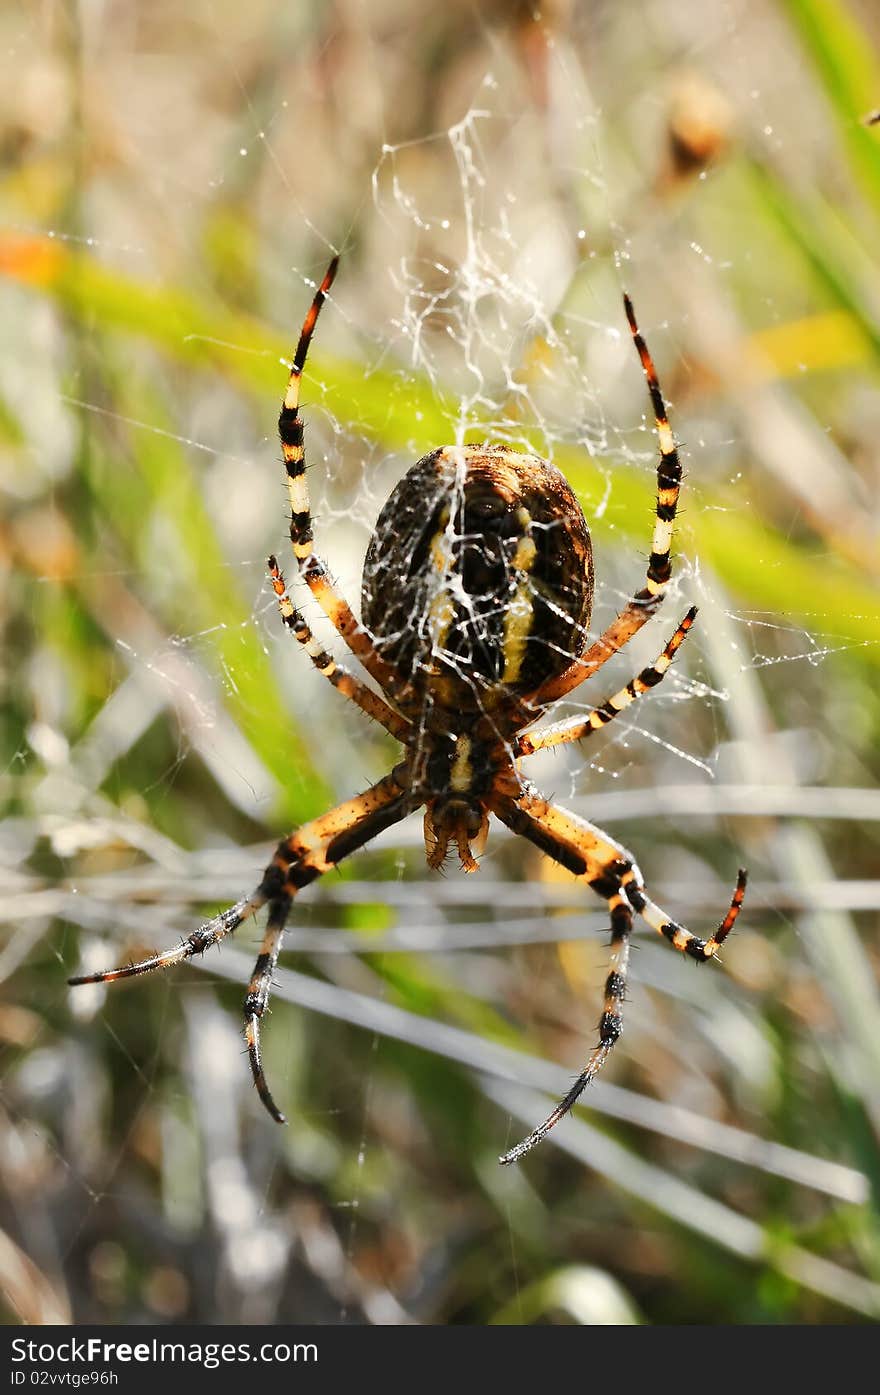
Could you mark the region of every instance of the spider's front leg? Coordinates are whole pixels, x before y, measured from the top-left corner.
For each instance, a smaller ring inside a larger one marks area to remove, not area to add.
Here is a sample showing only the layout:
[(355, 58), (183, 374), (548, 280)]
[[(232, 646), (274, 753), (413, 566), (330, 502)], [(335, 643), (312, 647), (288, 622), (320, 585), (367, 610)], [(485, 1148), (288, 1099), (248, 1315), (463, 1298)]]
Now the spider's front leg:
[(298, 892), (377, 836), (380, 832), (404, 818), (419, 802), (410, 792), (407, 767), (403, 764), (364, 793), (299, 828), (280, 843), (256, 891), (199, 928), (173, 948), (120, 968), (71, 978), (69, 984), (104, 983), (165, 968), (204, 952), (238, 927), (245, 918), (269, 903), (269, 913), (266, 930), (248, 990), (244, 1006), (245, 1035), (254, 1082), (264, 1106), (279, 1123), (287, 1122), (268, 1089), (263, 1068), (259, 1025), (267, 1009), (272, 980), (291, 904)]
[(638, 591), (598, 638), (561, 673), (543, 683), (531, 699), (533, 705), (548, 705), (570, 692), (599, 669), (634, 636), (653, 615), (663, 598), (672, 575), (671, 548), (680, 490), (682, 470), (675, 438), (669, 423), (666, 407), (653, 361), (645, 341), (639, 330), (631, 300), (625, 294), (624, 304), (628, 322), (649, 390), (660, 449), (657, 471), (657, 491), (652, 546), (644, 586)]
[(505, 1165), (517, 1160), (537, 1144), (570, 1109), (601, 1068), (622, 1032), (621, 1009), (625, 994), (633, 911), (681, 952), (701, 963), (715, 957), (736, 922), (744, 897), (747, 873), (740, 868), (731, 904), (722, 922), (707, 940), (697, 936), (672, 919), (648, 897), (640, 871), (628, 851), (590, 823), (549, 803), (527, 787), (516, 799), (502, 794), (491, 803), (492, 812), (514, 832), (523, 836), (566, 869), (581, 877), (610, 904), (612, 964), (605, 986), (605, 999), (599, 1025), (599, 1041), (568, 1093), (539, 1127), (498, 1161)]
[(279, 433), (286, 472), (290, 507), (290, 536), (292, 548), (301, 574), (315, 599), (351, 651), (361, 662), (366, 670), (391, 696), (399, 701), (412, 697), (411, 689), (379, 654), (368, 631), (360, 624), (348, 602), (331, 579), (324, 563), (314, 551), (314, 540), (304, 445), (305, 427), (300, 412), (300, 389), (302, 375), (317, 320), (338, 268), (338, 258), (334, 256), (315, 295), (302, 327), (278, 421)]

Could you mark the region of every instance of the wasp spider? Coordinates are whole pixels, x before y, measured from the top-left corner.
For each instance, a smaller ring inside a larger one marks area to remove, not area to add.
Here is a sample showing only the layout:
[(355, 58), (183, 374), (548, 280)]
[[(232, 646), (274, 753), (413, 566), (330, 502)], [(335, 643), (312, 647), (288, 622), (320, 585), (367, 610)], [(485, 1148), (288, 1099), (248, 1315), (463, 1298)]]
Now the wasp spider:
[(657, 376), (628, 296), (624, 308), (650, 392), (660, 448), (653, 543), (644, 584), (597, 639), (587, 643), (594, 587), (590, 533), (577, 499), (560, 471), (543, 459), (498, 444), (436, 448), (410, 468), (384, 505), (366, 555), (360, 622), (314, 550), (300, 401), (301, 379), (315, 324), (338, 267), (334, 257), (306, 315), (278, 421), (290, 501), (290, 537), (296, 564), (312, 596), (378, 689), (368, 686), (325, 653), (291, 600), (275, 557), (267, 565), (282, 620), (329, 683), (402, 743), (404, 757), (382, 781), (281, 840), (256, 889), (197, 929), (177, 946), (127, 966), (70, 979), (71, 984), (106, 982), (150, 972), (203, 953), (267, 905), (267, 927), (244, 1004), (245, 1032), (254, 1085), (273, 1119), (286, 1122), (270, 1092), (263, 1069), (260, 1030), (291, 904), (303, 889), (383, 831), (422, 806), (428, 866), (439, 869), (451, 847), (467, 872), (475, 871), (492, 815), (584, 881), (608, 903), (611, 925), (611, 960), (596, 1043), (572, 1087), (545, 1121), (499, 1161), (512, 1163), (543, 1139), (597, 1075), (621, 1033), (633, 915), (639, 915), (677, 950), (702, 963), (715, 957), (735, 923), (744, 897), (746, 873), (740, 870), (728, 912), (709, 939), (693, 935), (651, 900), (634, 857), (600, 829), (544, 799), (521, 772), (521, 760), (540, 750), (592, 736), (663, 679), (694, 622), (696, 607), (689, 610), (654, 663), (591, 712), (534, 731), (534, 724), (552, 705), (590, 678), (640, 630), (659, 606), (671, 577), (670, 551), (682, 471)]

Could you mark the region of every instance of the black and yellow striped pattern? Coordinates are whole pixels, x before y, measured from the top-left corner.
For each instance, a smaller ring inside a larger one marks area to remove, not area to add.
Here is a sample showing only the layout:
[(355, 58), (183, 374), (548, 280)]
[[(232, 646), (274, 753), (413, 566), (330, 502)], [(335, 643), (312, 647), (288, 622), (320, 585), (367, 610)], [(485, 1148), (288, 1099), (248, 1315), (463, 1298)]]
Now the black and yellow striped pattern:
[[(571, 654), (581, 649), (589, 625), (593, 587), (592, 553), (588, 527), (575, 494), (558, 469), (542, 458), (500, 445), (477, 444), (436, 448), (411, 467), (398, 483), (381, 512), (365, 559), (361, 614), (383, 657), (415, 690), (420, 711), (430, 704), (457, 713), (496, 710), (511, 713), (511, 694), (529, 694), (549, 676), (569, 666)], [(514, 714), (510, 726), (521, 724)]]
[(293, 548), (298, 560), (302, 561), (311, 554), (313, 537), (309, 496), (306, 475), (304, 440), (304, 425), (299, 413), (300, 388), (302, 375), (312, 337), (320, 312), (338, 269), (338, 258), (334, 256), (315, 295), (303, 324), (278, 422), (279, 432), (288, 482), (288, 491), (291, 510), (290, 533)]
[(669, 424), (665, 404), (651, 355), (639, 330), (630, 298), (625, 294), (624, 303), (629, 325), (648, 385), (660, 447), (660, 459), (658, 467), (656, 513), (652, 547), (647, 570), (646, 587), (635, 595), (634, 601), (653, 606), (659, 601), (671, 576), (670, 550), (682, 474), (682, 470), (674, 437)]
[(657, 490), (653, 536), (645, 583), (599, 637), (577, 657), (564, 672), (544, 683), (533, 696), (533, 705), (546, 706), (570, 692), (593, 674), (631, 639), (653, 614), (663, 598), (672, 574), (671, 548), (680, 491), (682, 467), (653, 360), (637, 323), (633, 306), (628, 295), (624, 295), (624, 306), (631, 333), (647, 381), (660, 448), (660, 457), (657, 470)]
[(697, 607), (691, 607), (658, 658), (607, 700), (582, 718), (576, 717), (557, 723), (537, 732), (520, 735), (514, 744), (515, 757), (524, 757), (553, 746), (583, 739), (602, 729), (623, 712), (641, 695), (657, 686), (668, 671), (676, 653), (686, 637), (698, 612)]
[(244, 1005), (245, 1039), (254, 1083), (262, 1103), (275, 1121), (282, 1124), (287, 1123), (286, 1118), (275, 1102), (267, 1083), (262, 1060), (260, 1029), (261, 1020), (266, 1011), (274, 972), (282, 945), (285, 926), (291, 903), (290, 896), (283, 896), (271, 903), (266, 929), (251, 979)]
[(302, 327), (278, 421), (278, 427), (286, 473), (290, 511), (290, 539), (296, 561), (313, 597), (345, 642), (371, 675), (391, 693), (405, 695), (407, 686), (399, 682), (394, 672), (378, 655), (370, 636), (359, 623), (349, 605), (330, 578), (324, 563), (314, 552), (314, 541), (304, 442), (304, 424), (300, 415), (300, 393), (301, 379), (318, 316), (335, 278), (339, 259), (334, 256), (316, 292)]
[(410, 729), (411, 723), (397, 712), (377, 694), (360, 682), (346, 669), (337, 663), (315, 638), (301, 614), (290, 599), (284, 578), (274, 555), (269, 557), (267, 567), (270, 580), (277, 599), (282, 621), (305, 651), (315, 668), (344, 696), (353, 702), (367, 715), (384, 727), (390, 734), (403, 741)]
[(201, 954), (235, 931), (246, 918), (260, 910), (267, 898), (261, 891), (257, 890), (200, 927), (174, 947), (151, 955), (141, 960), (110, 970), (71, 977), (68, 981), (70, 986), (98, 983), (107, 983), (169, 967)]
[(673, 920), (659, 907), (646, 896), (642, 888), (634, 887), (627, 891), (628, 899), (641, 917), (678, 950), (701, 963), (717, 956), (722, 945), (732, 929), (743, 903), (747, 881), (746, 869), (739, 869), (734, 894), (728, 911), (723, 922), (708, 940), (701, 939)]

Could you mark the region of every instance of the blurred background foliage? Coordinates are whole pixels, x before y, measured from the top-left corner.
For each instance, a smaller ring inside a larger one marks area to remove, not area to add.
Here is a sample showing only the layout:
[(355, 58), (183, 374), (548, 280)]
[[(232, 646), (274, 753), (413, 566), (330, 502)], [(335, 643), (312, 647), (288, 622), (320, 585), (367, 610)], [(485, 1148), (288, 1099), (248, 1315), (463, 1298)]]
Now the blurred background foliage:
[[(880, 21), (871, 0), (586, 0), (251, 4), (57, 0), (2, 11), (0, 422), (4, 655), (0, 1055), (0, 1285), (8, 1321), (857, 1323), (880, 1314), (880, 1007), (878, 1003), (880, 322)], [(239, 1035), (240, 1003), (260, 932), (249, 925), (206, 962), (107, 992), (66, 989), (66, 975), (165, 945), (253, 884), (279, 834), (378, 777), (395, 747), (323, 686), (281, 631), (264, 577), (265, 554), (284, 547), (284, 493), (273, 426), (296, 329), (332, 248), (344, 254), (303, 392), (321, 545), (350, 597), (380, 502), (411, 459), (446, 439), (525, 439), (560, 463), (576, 487), (595, 531), (601, 622), (638, 581), (650, 533), (655, 444), (619, 298), (629, 288), (660, 369), (688, 466), (674, 599), (589, 696), (599, 701), (658, 651), (688, 603), (701, 602), (699, 626), (663, 689), (591, 747), (535, 760), (535, 778), (634, 849), (657, 899), (699, 932), (720, 917), (738, 860), (752, 870), (747, 907), (720, 968), (703, 972), (640, 936), (623, 1040), (583, 1107), (519, 1167), (500, 1170), (495, 1157), (547, 1112), (594, 1037), (607, 955), (602, 906), (531, 851), (496, 832), (478, 877), (427, 874), (417, 818), (389, 835), (297, 904), (266, 1036), (269, 1076), (292, 1125), (274, 1127), (254, 1098)]]

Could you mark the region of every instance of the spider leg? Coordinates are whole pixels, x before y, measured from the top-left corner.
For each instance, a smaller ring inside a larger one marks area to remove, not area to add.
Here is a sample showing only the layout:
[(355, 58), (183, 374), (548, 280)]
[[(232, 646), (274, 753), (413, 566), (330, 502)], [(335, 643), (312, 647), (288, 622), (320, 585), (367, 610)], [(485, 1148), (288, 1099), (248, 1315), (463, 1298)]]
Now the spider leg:
[(489, 807), (514, 832), (526, 837), (546, 854), (575, 874), (584, 877), (591, 887), (608, 902), (611, 912), (612, 968), (606, 981), (603, 1011), (599, 1024), (599, 1041), (571, 1088), (545, 1121), (517, 1146), (499, 1159), (503, 1165), (517, 1160), (537, 1144), (570, 1109), (601, 1068), (622, 1032), (621, 1004), (625, 995), (632, 913), (637, 913), (679, 951), (701, 962), (714, 958), (736, 922), (745, 894), (746, 872), (740, 869), (730, 906), (721, 924), (708, 939), (702, 939), (674, 921), (647, 896), (640, 871), (628, 851), (585, 820), (554, 806), (527, 787), (517, 799), (499, 794)]
[(519, 736), (513, 743), (514, 758), (533, 754), (539, 750), (585, 738), (600, 730), (631, 705), (639, 696), (655, 687), (668, 672), (676, 652), (684, 641), (697, 613), (697, 608), (692, 606), (658, 658), (604, 703), (594, 709), (584, 717), (573, 717), (554, 724), (540, 731)]
[(409, 693), (408, 685), (402, 683), (376, 650), (371, 636), (359, 623), (350, 606), (331, 579), (323, 562), (315, 553), (304, 444), (304, 424), (299, 411), (300, 384), (311, 340), (319, 314), (336, 274), (339, 258), (334, 256), (315, 295), (302, 327), (278, 421), (279, 432), (287, 478), (290, 511), (290, 540), (301, 573), (316, 601), (347, 645), (372, 677), (392, 694)]
[(200, 927), (172, 948), (153, 954), (142, 960), (113, 969), (69, 978), (68, 985), (75, 986), (92, 983), (105, 983), (166, 968), (203, 953), (219, 941), (235, 931), (245, 918), (256, 913), (265, 903), (266, 897), (259, 889)]
[(356, 679), (350, 672), (336, 662), (322, 647), (289, 597), (283, 575), (274, 556), (270, 556), (267, 565), (272, 586), (277, 598), (282, 621), (305, 650), (314, 666), (335, 688), (352, 701), (367, 715), (384, 727), (390, 734), (402, 741), (410, 729), (410, 722), (391, 708), (382, 698)]
[(257, 890), (199, 928), (174, 948), (152, 955), (136, 963), (101, 972), (70, 978), (70, 985), (113, 981), (167, 967), (203, 952), (236, 929), (244, 919), (269, 902), (269, 918), (244, 1005), (245, 1032), (254, 1083), (267, 1110), (279, 1123), (286, 1120), (273, 1100), (263, 1073), (260, 1039), (260, 1022), (267, 1009), (273, 971), (280, 951), (287, 915), (297, 893), (388, 827), (401, 820), (419, 803), (407, 788), (407, 768), (403, 765), (364, 792), (296, 830), (279, 844)]
[(533, 696), (533, 701), (542, 704), (550, 703), (565, 695), (594, 673), (629, 641), (650, 618), (662, 600), (671, 576), (670, 553), (680, 489), (682, 470), (674, 435), (669, 424), (666, 407), (653, 361), (645, 341), (639, 330), (631, 300), (625, 294), (624, 303), (628, 322), (646, 379), (652, 404), (660, 449), (657, 473), (657, 493), (652, 544), (645, 584), (596, 640), (560, 674), (544, 683)]
[(285, 927), (291, 904), (290, 896), (282, 896), (271, 902), (266, 930), (249, 985), (244, 1007), (245, 1035), (250, 1065), (256, 1089), (264, 1106), (276, 1122), (284, 1124), (287, 1119), (275, 1103), (267, 1084), (263, 1066), (260, 1033), (260, 1022), (267, 1008), (274, 972), (282, 945)]
[(254, 1082), (263, 1104), (278, 1123), (286, 1122), (267, 1085), (262, 1062), (260, 1023), (267, 1009), (274, 969), (280, 952), (286, 920), (293, 900), (298, 892), (377, 836), (380, 832), (403, 819), (419, 803), (406, 786), (406, 767), (400, 767), (358, 796), (292, 833), (279, 844), (271, 864), (265, 871), (260, 890), (270, 905), (267, 927), (245, 999), (244, 1008), (245, 1035)]
[(571, 1109), (587, 1086), (599, 1072), (622, 1031), (622, 1004), (625, 1000), (632, 925), (632, 909), (620, 894), (608, 899), (611, 916), (611, 967), (605, 983), (603, 1010), (599, 1023), (599, 1042), (591, 1053), (584, 1067), (567, 1093), (542, 1124), (512, 1149), (498, 1159), (503, 1166), (513, 1163), (543, 1140), (550, 1131)]

